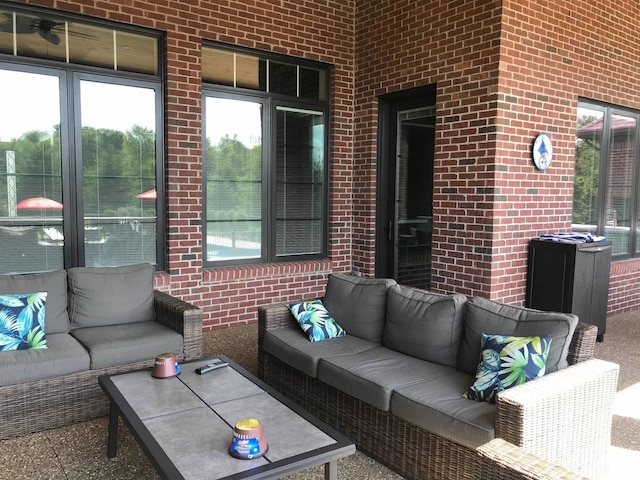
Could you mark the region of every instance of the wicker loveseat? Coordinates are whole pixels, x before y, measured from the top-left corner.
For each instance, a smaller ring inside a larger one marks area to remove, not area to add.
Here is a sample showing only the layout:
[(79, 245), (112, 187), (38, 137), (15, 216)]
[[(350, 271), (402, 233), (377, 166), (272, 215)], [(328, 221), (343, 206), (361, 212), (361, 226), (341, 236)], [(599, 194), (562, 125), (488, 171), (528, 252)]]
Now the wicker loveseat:
[(108, 413), (108, 400), (96, 381), (100, 375), (118, 373), (152, 366), (157, 355), (171, 350), (182, 362), (198, 358), (202, 355), (202, 325), (200, 309), (166, 293), (153, 289), (153, 265), (143, 264), (123, 267), (81, 268), (23, 275), (0, 275), (0, 294), (47, 292), (44, 325), (48, 348), (0, 352), (0, 440), (95, 418)]
[[(553, 338), (561, 355), (557, 370), (550, 369), (542, 378), (499, 392), (495, 405), (461, 398), (463, 391), (474, 382), (474, 376), (462, 371), (459, 362), (464, 343), (475, 344), (470, 318), (479, 307), (492, 308), (508, 323), (512, 320), (528, 321), (528, 335), (547, 335), (534, 332), (539, 319), (544, 330), (545, 320), (572, 321), (571, 315), (530, 310), (474, 299), (466, 305), (458, 296), (442, 296), (397, 285), (392, 281), (332, 274), (328, 280), (324, 303), (330, 313), (347, 331), (347, 336), (310, 343), (285, 303), (277, 303), (259, 307), (259, 373), (262, 379), (338, 430), (352, 438), (361, 450), (409, 479), (478, 479), (486, 469), (487, 459), (476, 450), (496, 438), (502, 439), (520, 451), (589, 478), (599, 478), (604, 475), (606, 454), (610, 441), (613, 400), (617, 385), (618, 365), (592, 358), (598, 329), (594, 326), (574, 322), (567, 334), (566, 345), (558, 338)], [(401, 320), (393, 336), (385, 330), (377, 337), (359, 338), (370, 334), (355, 322), (370, 323), (381, 315), (385, 323)], [(419, 359), (395, 349), (424, 354), (417, 347), (422, 341), (424, 349), (434, 348), (434, 361)], [(452, 348), (437, 348), (438, 339), (451, 337)], [(433, 315), (451, 318), (449, 331)], [(437, 363), (457, 355), (458, 363), (443, 365)], [(404, 349), (400, 339), (413, 345)], [(487, 332), (514, 336), (513, 332)], [(429, 330), (429, 322), (434, 322), (435, 330)], [(394, 305), (388, 299), (395, 295)], [(420, 375), (431, 376), (421, 381)]]

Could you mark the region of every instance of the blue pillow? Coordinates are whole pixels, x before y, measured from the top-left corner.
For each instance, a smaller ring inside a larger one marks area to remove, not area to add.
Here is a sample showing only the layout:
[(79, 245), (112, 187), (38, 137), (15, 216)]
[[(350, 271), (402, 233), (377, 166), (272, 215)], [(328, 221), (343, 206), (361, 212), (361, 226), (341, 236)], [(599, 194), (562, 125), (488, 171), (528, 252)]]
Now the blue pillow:
[(44, 323), (47, 292), (39, 292), (28, 294), (0, 294), (0, 351), (6, 351), (47, 348)]
[(346, 335), (345, 331), (330, 315), (320, 299), (314, 301), (291, 304), (287, 305), (303, 330), (312, 342), (320, 341), (336, 337), (340, 337)]
[(481, 360), (478, 366), (474, 384), (464, 393), (463, 397), (479, 401), (486, 401), (495, 403), (497, 393), (511, 387), (539, 378), (544, 375), (551, 342), (551, 336), (539, 337), (535, 336), (527, 337), (520, 337), (496, 335), (487, 335), (483, 333), (481, 340)]

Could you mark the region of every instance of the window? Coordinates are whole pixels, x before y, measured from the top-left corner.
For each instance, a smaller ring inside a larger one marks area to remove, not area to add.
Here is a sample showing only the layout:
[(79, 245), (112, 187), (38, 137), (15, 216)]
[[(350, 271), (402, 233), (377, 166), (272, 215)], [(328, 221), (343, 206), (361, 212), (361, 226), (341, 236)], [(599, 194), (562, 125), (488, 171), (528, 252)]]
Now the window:
[(205, 264), (211, 266), (282, 261), (326, 256), (327, 232), (327, 168), (328, 66), (279, 56), (272, 58), (243, 51), (236, 51), (205, 46), (203, 50), (204, 107), (205, 211)]
[(640, 243), (638, 239), (639, 218), (640, 214), (638, 189), (639, 181), (638, 176), (640, 159), (637, 142), (640, 113), (588, 102), (580, 102), (578, 107), (575, 164), (573, 212), (573, 229), (577, 231), (586, 231), (605, 236), (612, 241), (612, 254), (616, 259), (640, 255)]
[(0, 84), (5, 93), (0, 118), (0, 245), (0, 273), (23, 273), (77, 266), (108, 266), (147, 262), (161, 266), (163, 246), (158, 241), (163, 232), (159, 232), (157, 194), (162, 176), (162, 133), (161, 80), (157, 75), (159, 36), (150, 33), (130, 32), (92, 24), (80, 18), (68, 18), (43, 10), (10, 10), (0, 6)]

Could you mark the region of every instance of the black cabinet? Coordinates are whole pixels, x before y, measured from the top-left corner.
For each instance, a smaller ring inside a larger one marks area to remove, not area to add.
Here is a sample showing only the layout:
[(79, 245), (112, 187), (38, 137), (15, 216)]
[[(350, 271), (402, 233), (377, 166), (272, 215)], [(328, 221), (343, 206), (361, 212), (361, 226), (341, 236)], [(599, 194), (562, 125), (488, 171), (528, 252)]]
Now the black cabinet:
[(598, 326), (598, 340), (602, 342), (606, 327), (606, 323), (611, 257), (611, 241), (573, 244), (533, 239), (530, 244), (528, 261), (527, 292), (525, 306), (541, 310), (562, 312), (576, 314), (580, 321)]

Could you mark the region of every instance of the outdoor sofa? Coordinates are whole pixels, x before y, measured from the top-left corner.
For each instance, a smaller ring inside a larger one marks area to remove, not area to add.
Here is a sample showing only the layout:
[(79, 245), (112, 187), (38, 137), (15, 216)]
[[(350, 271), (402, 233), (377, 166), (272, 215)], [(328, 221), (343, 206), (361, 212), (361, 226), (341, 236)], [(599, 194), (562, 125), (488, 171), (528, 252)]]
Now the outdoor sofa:
[(174, 353), (180, 362), (196, 359), (202, 356), (202, 322), (200, 309), (153, 287), (154, 267), (148, 263), (121, 267), (83, 268), (19, 275), (0, 275), (0, 294), (31, 294), (37, 292), (47, 292), (44, 304), (44, 330), (47, 348), (35, 348), (0, 352), (0, 440), (95, 418), (108, 413), (108, 401), (97, 381), (99, 375), (118, 373), (153, 366), (156, 355), (169, 352)]
[[(580, 323), (575, 315), (540, 311), (506, 305), (480, 298), (469, 299), (459, 294), (441, 295), (396, 284), (393, 280), (330, 274), (322, 302), (328, 313), (346, 331), (346, 335), (319, 341), (309, 341), (287, 304), (276, 303), (258, 308), (259, 377), (338, 430), (352, 438), (359, 449), (409, 479), (469, 479), (488, 478), (499, 470), (505, 475), (495, 478), (539, 478), (517, 474), (527, 467), (499, 468), (501, 464), (531, 457), (546, 462), (550, 471), (556, 466), (574, 472), (575, 477), (601, 478), (605, 472), (605, 456), (610, 443), (613, 401), (616, 390), (619, 366), (593, 357), (597, 327)], [(480, 357), (482, 333), (515, 336), (552, 336), (544, 376), (499, 392), (494, 403), (461, 397), (474, 382)], [(495, 438), (505, 441), (496, 450)], [(304, 302), (295, 302), (295, 312)], [(501, 459), (506, 446), (506, 460)]]

